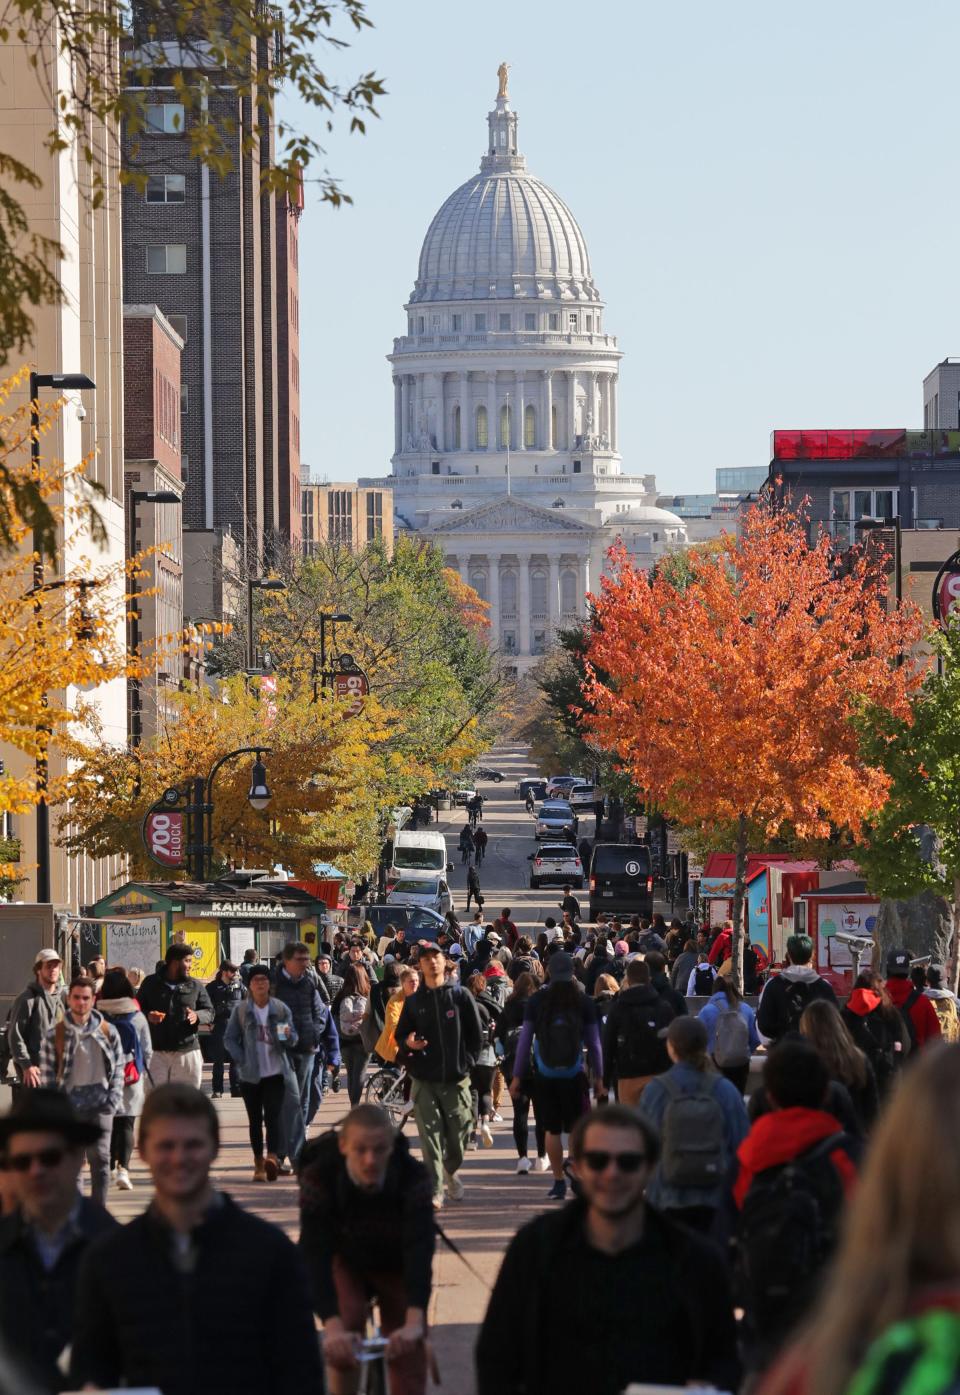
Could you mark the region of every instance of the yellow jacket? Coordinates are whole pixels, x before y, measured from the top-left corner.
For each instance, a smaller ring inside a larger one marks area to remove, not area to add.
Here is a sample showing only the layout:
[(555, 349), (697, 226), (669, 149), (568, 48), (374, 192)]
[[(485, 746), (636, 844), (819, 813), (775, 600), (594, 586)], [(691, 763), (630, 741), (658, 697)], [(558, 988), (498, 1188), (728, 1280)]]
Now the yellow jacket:
[(403, 990), (399, 988), (389, 999), (385, 1009), (383, 1030), (375, 1045), (375, 1053), (387, 1062), (394, 1062), (398, 1053), (398, 1046), (394, 1035), (397, 1024), (399, 1020), (405, 997)]

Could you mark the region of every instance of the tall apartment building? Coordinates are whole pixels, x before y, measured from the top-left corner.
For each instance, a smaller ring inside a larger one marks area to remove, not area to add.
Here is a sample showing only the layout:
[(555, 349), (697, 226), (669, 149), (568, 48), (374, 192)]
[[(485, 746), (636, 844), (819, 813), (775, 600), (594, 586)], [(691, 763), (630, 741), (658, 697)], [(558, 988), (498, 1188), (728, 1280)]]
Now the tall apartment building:
[(923, 383), (923, 417), (925, 430), (936, 429), (955, 430), (960, 429), (960, 358), (947, 358), (936, 365), (925, 377)]
[(391, 489), (381, 486), (362, 486), (355, 482), (337, 483), (312, 481), (305, 468), (301, 473), (301, 541), (303, 553), (308, 556), (315, 552), (321, 543), (336, 542), (358, 549), (378, 539), (384, 539), (388, 555), (392, 554), (394, 527), (393, 494)]
[[(117, 566), (116, 599), (121, 601), (124, 534), (121, 247), (117, 131), (93, 124), (86, 131), (95, 161), (89, 165), (66, 130), (63, 148), (51, 152), (46, 138), (57, 122), (61, 99), (70, 101), (71, 57), (59, 48), (57, 27), (52, 24), (38, 46), (27, 46), (12, 38), (0, 45), (0, 148), (35, 171), (41, 181), (36, 189), (12, 186), (10, 192), (23, 203), (31, 229), (57, 239), (64, 253), (58, 271), (63, 295), (60, 303), (35, 310), (33, 339), (21, 356), (43, 374), (86, 374), (96, 389), (69, 393), (61, 413), (41, 443), (42, 460), (64, 460), (69, 466), (87, 458), (87, 476), (103, 489), (95, 504), (107, 534), (103, 550), (82, 530), (68, 529), (62, 548), (62, 569)], [(122, 873), (121, 859), (69, 858), (54, 842), (63, 808), (50, 810), (50, 899), (55, 907), (77, 911), (96, 902), (115, 886)], [(97, 708), (104, 742), (126, 743), (126, 684), (121, 677), (82, 695)], [(37, 900), (37, 817), (32, 813), (14, 817), (11, 832), (20, 842), (24, 880), (17, 890), (17, 900)], [(0, 759), (11, 776), (26, 774), (33, 764), (21, 753), (0, 745)], [(50, 760), (51, 780), (65, 773), (64, 758), (53, 747)], [(93, 177), (102, 179), (102, 201), (93, 202)], [(123, 646), (122, 619), (118, 618), (117, 644)], [(44, 399), (56, 399), (56, 390), (42, 389)], [(68, 691), (67, 701), (76, 701), (81, 695)]]
[(181, 506), (173, 502), (156, 503), (137, 497), (148, 492), (183, 495), (180, 467), (181, 399), (180, 364), (183, 342), (159, 309), (152, 305), (124, 306), (124, 468), (127, 497), (127, 557), (147, 552), (140, 569), (147, 574), (137, 579), (136, 634), (131, 620), (130, 648), (137, 642), (147, 654), (159, 645), (162, 657), (158, 668), (138, 685), (131, 685), (130, 735), (134, 743), (153, 734), (169, 709), (170, 699), (184, 675), (183, 647), (163, 638), (176, 635), (183, 629), (183, 563)]
[[(212, 88), (206, 118), (235, 131), (232, 170), (220, 177), (188, 153), (187, 123), (200, 117), (186, 112), (173, 85), (175, 70), (159, 66), (175, 45), (152, 45), (153, 80), (149, 89), (146, 132), (133, 138), (125, 130), (121, 151), (126, 169), (146, 175), (146, 187), (125, 186), (123, 197), (124, 299), (129, 304), (157, 304), (184, 343), (181, 365), (181, 466), (184, 485), (183, 532), (200, 530), (206, 542), (193, 553), (204, 560), (210, 536), (230, 531), (250, 566), (259, 564), (277, 539), (288, 545), (299, 533), (299, 300), (297, 238), (302, 205), (261, 191), (261, 173), (274, 163), (274, 128), (250, 96), (232, 93), (225, 80)], [(251, 154), (240, 151), (240, 131), (258, 129), (258, 146)], [(270, 64), (266, 44), (250, 58), (262, 70)]]

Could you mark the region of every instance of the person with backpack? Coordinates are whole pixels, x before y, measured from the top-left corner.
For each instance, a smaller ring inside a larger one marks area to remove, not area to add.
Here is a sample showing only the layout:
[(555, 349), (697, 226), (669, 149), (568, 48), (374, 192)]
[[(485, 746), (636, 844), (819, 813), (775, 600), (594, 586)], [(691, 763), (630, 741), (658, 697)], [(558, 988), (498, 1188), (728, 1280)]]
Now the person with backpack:
[(104, 1205), (109, 1188), (111, 1143), (113, 1117), (122, 1105), (124, 1078), (124, 1054), (119, 1034), (102, 1013), (94, 1009), (95, 983), (87, 977), (79, 977), (70, 984), (64, 1018), (49, 1028), (41, 1043), (40, 1060), (41, 1087), (65, 1091), (76, 1115), (84, 1122), (97, 1125), (99, 1131), (96, 1142), (87, 1143), (85, 1153), (91, 1172), (91, 1199)]
[(458, 841), (458, 844), (461, 854), (462, 865), (467, 865), (471, 864), (475, 848), (475, 843), (473, 830), (469, 822), (461, 830)]
[(733, 1084), (713, 1068), (707, 1053), (707, 1030), (700, 1018), (676, 1017), (666, 1030), (666, 1045), (672, 1065), (668, 1071), (654, 1078), (644, 1090), (639, 1106), (641, 1114), (657, 1129), (661, 1139), (661, 1155), (647, 1190), (649, 1203), (668, 1217), (702, 1232), (709, 1232), (722, 1199), (725, 1180), (738, 1147), (748, 1133), (748, 1120), (742, 1096)]
[(121, 1102), (112, 1122), (110, 1153), (111, 1176), (120, 1190), (131, 1190), (133, 1185), (129, 1175), (129, 1165), (133, 1150), (135, 1121), (142, 1111), (145, 1093), (145, 1086), (153, 1051), (148, 1023), (140, 1010), (129, 981), (122, 969), (109, 969), (105, 976), (97, 1006), (104, 1017), (117, 1031), (123, 1053), (123, 1088)]
[(867, 1056), (854, 1042), (838, 1011), (833, 1005), (822, 1000), (811, 1003), (801, 1016), (800, 1033), (814, 1047), (824, 1064), (830, 1081), (839, 1081), (846, 1089), (851, 1101), (857, 1123), (859, 1136), (865, 1136), (875, 1122), (879, 1109), (879, 1098), (875, 1074)]
[(245, 997), (246, 989), (235, 964), (228, 960), (222, 960), (216, 977), (207, 986), (208, 995), (214, 1011), (213, 1029), (210, 1036), (210, 1054), (212, 1062), (212, 1098), (223, 1097), (224, 1067), (228, 1066), (230, 1097), (240, 1097), (239, 1080), (235, 1063), (229, 1057), (223, 1044), (226, 1027), (235, 1005)]
[(474, 972), (468, 978), (465, 985), (474, 996), (481, 1023), (481, 1049), (470, 1071), (471, 1094), (474, 1111), (474, 1146), (481, 1142), (486, 1149), (492, 1147), (494, 1142), (490, 1124), (494, 1112), (492, 1098), (493, 1083), (497, 1070), (497, 1058), (494, 1045), (497, 1023), (501, 1013), (500, 1006), (487, 990), (486, 979), (482, 973)]
[(635, 957), (626, 966), (625, 985), (612, 1004), (603, 1029), (602, 1047), (605, 1087), (608, 1091), (615, 1087), (618, 1102), (631, 1107), (636, 1106), (649, 1082), (670, 1068), (670, 1059), (661, 1033), (675, 1018), (674, 1010), (656, 991), (650, 983), (650, 971), (645, 961)]
[(957, 998), (944, 984), (944, 966), (930, 964), (927, 969), (925, 995), (932, 1003), (938, 1017), (942, 1038), (946, 1041), (952, 1043), (960, 1039), (960, 1012), (958, 1012)]
[(853, 990), (841, 1011), (841, 1018), (855, 1044), (865, 1054), (873, 1069), (881, 1102), (888, 1095), (911, 1051), (911, 1040), (905, 1019), (894, 1005), (884, 983), (873, 969), (862, 969), (856, 979)]
[(480, 1018), (473, 995), (459, 984), (446, 982), (446, 959), (438, 945), (424, 944), (419, 953), (420, 986), (404, 1002), (395, 1032), (396, 1039), (407, 1051), (407, 1068), (413, 1079), (412, 1097), (423, 1159), (431, 1174), (434, 1209), (442, 1209), (445, 1189), (451, 1200), (460, 1201), (464, 1194), (463, 1182), (457, 1175), (462, 1163), (473, 1120), (469, 1075), (484, 1046)]
[(697, 1015), (707, 1030), (707, 1050), (715, 1066), (744, 1095), (748, 1081), (752, 1052), (762, 1045), (756, 1022), (756, 1014), (726, 977), (718, 974), (714, 982), (714, 990), (709, 1001)]
[(886, 988), (891, 1000), (904, 1019), (911, 1042), (911, 1051), (921, 1049), (929, 1043), (941, 1039), (940, 1019), (930, 999), (925, 996), (923, 989), (914, 985), (910, 980), (911, 960), (910, 952), (902, 948), (892, 950), (887, 954), (886, 967), (887, 975)]
[(5, 1035), (8, 1054), (13, 1063), (18, 1083), (31, 1089), (40, 1085), (40, 1054), (42, 1042), (49, 1028), (63, 1018), (66, 1007), (66, 991), (61, 979), (62, 969), (60, 957), (55, 949), (45, 948), (38, 951), (33, 966), (33, 980), (16, 999), (8, 1016)]
[(718, 975), (717, 969), (709, 963), (705, 953), (701, 951), (697, 953), (697, 961), (689, 974), (686, 984), (685, 997), (710, 997), (714, 990), (714, 982)]
[[(248, 979), (248, 997), (235, 1005), (225, 1033), (225, 1045), (232, 1059), (237, 1062), (254, 1163), (253, 1182), (258, 1183), (273, 1182), (278, 1177), (283, 1146), (282, 1113), (286, 1093), (299, 1098), (297, 1078), (288, 1053), (297, 1045), (297, 1034), (290, 1008), (281, 999), (271, 996), (270, 970), (264, 963), (255, 966)], [(266, 1156), (264, 1152), (264, 1132), (266, 1136)]]
[(777, 1041), (787, 1033), (798, 1031), (801, 1016), (807, 1005), (815, 999), (823, 998), (837, 1006), (836, 995), (827, 980), (818, 975), (811, 963), (813, 951), (813, 940), (805, 934), (794, 934), (789, 937), (786, 944), (787, 962), (784, 968), (767, 982), (760, 999), (757, 1015), (757, 1026), (760, 1033), (767, 1041)]
[(666, 972), (667, 963), (665, 954), (658, 950), (647, 950), (643, 956), (650, 972), (650, 982), (659, 995), (671, 1006), (676, 1016), (686, 1015), (687, 1009), (684, 995), (675, 991), (672, 987)]
[(846, 1197), (854, 1189), (861, 1148), (822, 1107), (829, 1081), (826, 1065), (809, 1042), (790, 1039), (773, 1047), (764, 1065), (763, 1080), (772, 1109), (755, 1123), (737, 1150), (727, 1215), (731, 1218), (736, 1298), (744, 1310), (744, 1347), (749, 1369), (762, 1369), (778, 1351), (816, 1298), (819, 1282), (836, 1248)]
[(514, 1062), (514, 1073), (509, 1086), (512, 1099), (521, 1094), (524, 1077), (534, 1074), (537, 1117), (544, 1129), (546, 1146), (554, 1180), (547, 1199), (565, 1201), (566, 1195), (562, 1134), (571, 1130), (578, 1119), (589, 1109), (589, 1085), (583, 1062), (585, 1050), (597, 1089), (598, 1102), (608, 1097), (603, 1081), (603, 1062), (597, 1015), (593, 1001), (575, 981), (572, 956), (559, 949), (550, 956), (547, 966), (548, 983), (528, 1000)]
[(470, 910), (471, 900), (475, 902), (477, 909), (481, 911), (484, 903), (481, 888), (479, 874), (476, 866), (471, 864), (467, 873), (467, 894), (465, 908), (466, 912)]
[(708, 962), (719, 970), (720, 966), (731, 957), (733, 950), (734, 924), (732, 920), (727, 920), (712, 943), (708, 955)]
[(332, 1005), (332, 1009), (339, 1038), (340, 1054), (346, 1070), (348, 1096), (351, 1106), (359, 1104), (362, 1096), (363, 1078), (370, 1053), (364, 1041), (364, 1026), (371, 990), (370, 979), (365, 969), (358, 964), (350, 964), (344, 975), (344, 982)]
[[(515, 1059), (521, 1033), (527, 1001), (537, 992), (540, 982), (532, 972), (524, 971), (518, 975), (498, 1021), (495, 1034), (502, 1076), (510, 1081), (515, 1073)], [(531, 1074), (521, 1079), (520, 1090), (513, 1097), (513, 1136), (517, 1154), (516, 1175), (526, 1175), (532, 1170), (529, 1154), (529, 1120), (532, 1109), (535, 1129), (536, 1157), (532, 1165), (536, 1171), (545, 1172), (549, 1165), (547, 1158), (544, 1131), (537, 1118), (534, 1095), (534, 1080)]]

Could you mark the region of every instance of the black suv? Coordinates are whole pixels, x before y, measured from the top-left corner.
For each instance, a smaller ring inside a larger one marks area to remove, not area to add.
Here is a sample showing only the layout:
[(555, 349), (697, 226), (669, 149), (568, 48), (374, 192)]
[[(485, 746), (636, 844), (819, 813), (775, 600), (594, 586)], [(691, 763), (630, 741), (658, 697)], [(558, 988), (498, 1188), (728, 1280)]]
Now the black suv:
[(590, 867), (589, 888), (589, 919), (594, 922), (599, 911), (653, 916), (653, 880), (650, 851), (644, 844), (607, 844), (599, 843), (594, 846)]

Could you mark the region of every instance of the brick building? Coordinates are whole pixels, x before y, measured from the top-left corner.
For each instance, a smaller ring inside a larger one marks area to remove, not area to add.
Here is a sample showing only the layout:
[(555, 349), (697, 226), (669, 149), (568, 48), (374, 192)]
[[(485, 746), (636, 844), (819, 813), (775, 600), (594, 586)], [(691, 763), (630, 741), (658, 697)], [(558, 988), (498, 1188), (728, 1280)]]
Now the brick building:
[[(147, 112), (147, 131), (133, 138), (125, 130), (122, 151), (125, 168), (146, 176), (146, 186), (126, 185), (123, 197), (124, 299), (131, 304), (157, 304), (184, 343), (181, 364), (181, 468), (184, 485), (183, 532), (231, 533), (252, 567), (260, 565), (276, 540), (295, 544), (299, 531), (299, 321), (297, 231), (302, 204), (260, 189), (262, 174), (274, 161), (274, 130), (266, 114), (251, 97), (232, 94), (227, 84), (211, 87), (207, 117), (234, 131), (233, 168), (221, 177), (189, 154), (187, 124), (195, 119), (177, 99), (171, 68), (155, 67)], [(239, 149), (240, 131), (258, 129), (258, 148), (245, 154)], [(270, 64), (266, 46), (250, 57), (262, 70)]]
[[(150, 651), (162, 636), (177, 635), (183, 629), (183, 565), (181, 505), (136, 499), (135, 493), (170, 492), (182, 498), (181, 457), (181, 390), (180, 367), (183, 342), (156, 304), (124, 306), (124, 469), (126, 496), (128, 557), (152, 548), (159, 549), (144, 559), (136, 584), (139, 619), (135, 633), (132, 622), (128, 641)], [(168, 696), (177, 689), (185, 673), (181, 645), (165, 644), (159, 670), (130, 691), (130, 734), (135, 743), (151, 734), (166, 711)]]
[(394, 523), (392, 489), (379, 486), (363, 486), (354, 482), (336, 483), (311, 481), (304, 469), (301, 482), (301, 540), (303, 553), (308, 556), (315, 552), (321, 543), (333, 541), (358, 549), (378, 539), (384, 539), (388, 554), (392, 554)]

